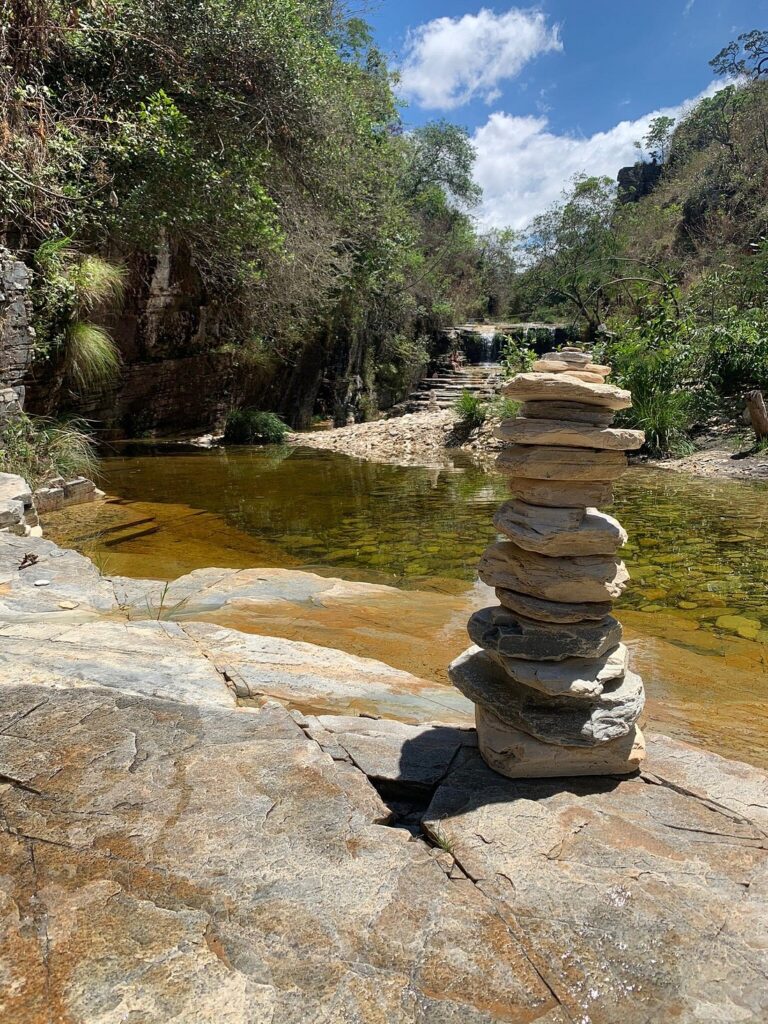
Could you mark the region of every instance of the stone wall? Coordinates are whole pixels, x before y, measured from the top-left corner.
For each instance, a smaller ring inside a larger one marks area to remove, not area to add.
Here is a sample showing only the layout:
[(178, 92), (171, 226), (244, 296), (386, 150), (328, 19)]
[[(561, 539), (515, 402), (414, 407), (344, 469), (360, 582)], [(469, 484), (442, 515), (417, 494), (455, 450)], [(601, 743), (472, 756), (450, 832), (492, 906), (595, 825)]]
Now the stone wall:
[(29, 293), (31, 278), (29, 269), (5, 249), (0, 248), (0, 418), (11, 409), (24, 404), (24, 378), (29, 366), (34, 338), (34, 332), (30, 325), (30, 311)]

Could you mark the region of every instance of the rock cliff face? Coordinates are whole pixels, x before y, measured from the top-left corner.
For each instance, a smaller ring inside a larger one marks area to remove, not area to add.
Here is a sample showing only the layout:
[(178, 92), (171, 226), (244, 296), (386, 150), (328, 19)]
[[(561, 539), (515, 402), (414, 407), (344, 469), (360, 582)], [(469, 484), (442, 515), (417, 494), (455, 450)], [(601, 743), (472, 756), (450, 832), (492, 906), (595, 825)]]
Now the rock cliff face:
[[(427, 721), (441, 705), (415, 691), (413, 724), (313, 710), (313, 688), (323, 702), (405, 683), (406, 673), (324, 648), (168, 618), (184, 608), (164, 607), (155, 582), (104, 579), (87, 559), (42, 540), (0, 534), (0, 974), (0, 1019), (26, 1024), (111, 1024), (132, 1019), (147, 1024), (334, 1024), (594, 1024), (764, 1020), (768, 1009), (765, 981), (767, 776), (755, 769), (662, 737), (648, 736), (648, 769), (633, 778), (510, 780), (495, 774), (480, 760), (473, 728)], [(38, 562), (20, 569), (24, 554), (35, 554)], [(144, 622), (131, 619), (144, 604)], [(281, 703), (267, 698), (281, 688)]]
[(640, 161), (632, 165), (620, 169), (617, 176), (619, 201), (624, 204), (636, 202), (653, 191), (661, 176), (663, 166), (655, 162), (650, 163)]

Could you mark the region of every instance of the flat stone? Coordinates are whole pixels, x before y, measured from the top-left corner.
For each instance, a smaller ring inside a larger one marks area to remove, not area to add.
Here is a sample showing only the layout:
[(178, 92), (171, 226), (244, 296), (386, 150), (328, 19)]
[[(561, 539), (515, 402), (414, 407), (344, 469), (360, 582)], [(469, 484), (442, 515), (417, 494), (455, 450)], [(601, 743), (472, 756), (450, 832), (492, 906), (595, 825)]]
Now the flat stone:
[(502, 389), (503, 394), (521, 402), (534, 401), (562, 401), (593, 405), (612, 410), (618, 410), (631, 407), (631, 397), (630, 392), (608, 384), (583, 381), (570, 374), (521, 373)]
[[(621, 476), (627, 468), (627, 461), (622, 451), (617, 451), (549, 446), (534, 444), (514, 444), (502, 450), (495, 463), (500, 472), (525, 479), (577, 482), (610, 482)], [(533, 420), (530, 423), (547, 423), (551, 421)]]
[(624, 736), (610, 742), (591, 747), (570, 747), (546, 743), (505, 723), (490, 711), (478, 704), (476, 711), (476, 725), (480, 752), (488, 765), (495, 771), (509, 778), (534, 778), (615, 775), (630, 774), (638, 770), (645, 757), (645, 744), (642, 732), (636, 725)]
[(531, 367), (532, 372), (555, 373), (559, 373), (566, 372), (575, 368), (575, 364), (554, 358), (540, 359), (534, 362)]
[(520, 408), (520, 414), (526, 418), (564, 420), (607, 426), (614, 420), (614, 412), (607, 410), (603, 410), (596, 406), (585, 405), (574, 402), (530, 401), (522, 404)]
[(590, 383), (601, 384), (604, 380), (604, 375), (592, 372), (587, 369), (569, 369), (566, 372), (569, 377)]
[(620, 597), (630, 577), (622, 561), (605, 556), (552, 557), (526, 551), (510, 541), (500, 541), (488, 547), (481, 557), (478, 569), (480, 578), (489, 585), (524, 593), (550, 601), (575, 602), (602, 602)]
[(558, 351), (553, 351), (545, 353), (540, 357), (542, 361), (550, 361), (563, 362), (572, 367), (586, 366), (591, 360), (591, 356), (585, 352), (571, 347), (567, 347)]
[(499, 663), (485, 651), (472, 646), (450, 664), (449, 673), (453, 684), (474, 703), (490, 711), (502, 721), (547, 743), (577, 747), (591, 746), (612, 741), (627, 734), (638, 719), (644, 707), (645, 697), (642, 678), (629, 671), (616, 680), (605, 684), (601, 694), (593, 698), (575, 699), (569, 695), (551, 696), (513, 680)]
[[(655, 771), (659, 737), (646, 735), (648, 757), (637, 778), (509, 779), (489, 769), (477, 755), (440, 785), (424, 819), (424, 827), (448, 844), (463, 867), (511, 925), (570, 1020), (595, 1024), (644, 1024), (676, 1021), (680, 1024), (757, 1024), (768, 1019), (768, 990), (765, 983), (768, 859), (763, 830), (738, 809), (740, 769), (754, 777), (756, 769), (728, 761), (730, 771), (721, 773), (722, 760), (704, 751), (698, 752), (704, 778), (715, 782), (716, 802), (679, 788), (673, 772), (669, 785), (649, 785), (645, 765)], [(589, 751), (595, 758), (610, 748), (606, 746)], [(676, 741), (663, 740), (672, 750)]]
[(590, 362), (584, 367), (585, 371), (598, 374), (604, 377), (608, 376), (612, 371), (612, 366), (601, 364), (597, 364)]
[(473, 642), (483, 648), (508, 658), (542, 661), (560, 661), (566, 658), (599, 658), (618, 644), (622, 636), (621, 624), (612, 615), (595, 622), (588, 621), (576, 624), (551, 624), (519, 616), (498, 605), (476, 611), (469, 619), (468, 632)]
[(527, 617), (553, 623), (575, 623), (586, 619), (591, 620), (602, 619), (612, 611), (612, 601), (590, 602), (560, 602), (545, 600), (505, 588), (497, 587), (495, 591), (500, 603), (511, 610)]
[(509, 481), (510, 492), (517, 498), (530, 504), (552, 507), (581, 508), (602, 506), (613, 503), (613, 489), (610, 481), (592, 481), (574, 482), (566, 480), (542, 480), (517, 477)]
[(614, 554), (627, 540), (627, 533), (616, 519), (593, 508), (584, 510), (556, 509), (530, 505), (517, 499), (504, 503), (497, 511), (493, 520), (496, 528), (519, 546), (527, 550), (553, 556), (566, 555)]
[(571, 421), (550, 419), (530, 419), (520, 416), (512, 419), (502, 420), (494, 435), (501, 440), (515, 442), (526, 445), (554, 445), (571, 446), (579, 448), (602, 449), (620, 451), (639, 449), (646, 439), (643, 431), (612, 427), (603, 427)]
[(502, 667), (508, 676), (514, 680), (552, 697), (562, 696), (591, 699), (601, 695), (606, 685), (622, 677), (628, 669), (628, 650), (624, 644), (619, 644), (601, 657), (592, 659), (575, 657), (557, 661), (533, 661), (515, 657), (508, 657), (492, 650), (487, 651)]

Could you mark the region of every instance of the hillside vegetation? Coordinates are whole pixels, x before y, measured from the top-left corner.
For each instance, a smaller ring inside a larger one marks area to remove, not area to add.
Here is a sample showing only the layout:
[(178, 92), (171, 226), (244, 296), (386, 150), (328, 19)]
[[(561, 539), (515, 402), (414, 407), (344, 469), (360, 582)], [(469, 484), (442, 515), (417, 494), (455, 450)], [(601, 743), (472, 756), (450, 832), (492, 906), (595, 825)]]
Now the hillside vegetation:
[(317, 404), (343, 421), (350, 412), (363, 418), (407, 389), (426, 362), (441, 326), (485, 311), (511, 267), (507, 235), (477, 236), (470, 214), (479, 194), (471, 176), (474, 154), (465, 130), (440, 121), (407, 134), (402, 131), (390, 71), (361, 20), (346, 16), (333, 0), (96, 0), (87, 4), (13, 0), (0, 15), (0, 240), (35, 271), (36, 358), (33, 376), (45, 380), (46, 413), (78, 408), (81, 394), (120, 372), (120, 355), (110, 328), (120, 317), (123, 293), (145, 291), (152, 259), (162, 246), (183, 253), (191, 269), (187, 288), (201, 294), (214, 350), (232, 355), (241, 378), (286, 381), (296, 369), (299, 393), (277, 388), (291, 422), (306, 421)]
[(676, 123), (665, 117), (656, 118), (641, 145), (645, 159), (620, 177), (631, 184), (621, 190), (611, 179), (579, 178), (556, 206), (537, 219), (517, 243), (525, 265), (508, 297), (508, 313), (528, 319), (572, 319), (635, 395), (635, 409), (625, 418), (646, 430), (654, 450), (685, 449), (691, 429), (719, 409), (741, 410), (745, 391), (768, 388), (768, 32), (753, 31), (728, 45), (711, 63), (716, 72), (733, 80), (689, 111)]

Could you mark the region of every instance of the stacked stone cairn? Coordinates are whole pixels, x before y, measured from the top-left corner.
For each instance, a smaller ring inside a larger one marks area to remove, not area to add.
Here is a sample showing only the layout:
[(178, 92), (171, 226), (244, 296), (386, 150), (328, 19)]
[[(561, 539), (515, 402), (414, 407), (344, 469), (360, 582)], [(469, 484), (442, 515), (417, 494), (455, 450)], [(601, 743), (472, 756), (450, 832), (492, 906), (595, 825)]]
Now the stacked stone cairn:
[(510, 444), (499, 455), (498, 468), (510, 477), (511, 499), (499, 508), (493, 522), (505, 539), (491, 545), (480, 559), (479, 576), (494, 589), (500, 604), (474, 613), (467, 628), (473, 645), (449, 667), (453, 683), (476, 704), (476, 723), (481, 754), (493, 769), (511, 778), (632, 773), (644, 758), (644, 741), (637, 723), (645, 702), (642, 678), (630, 671), (620, 623), (611, 615), (612, 603), (625, 589), (629, 576), (617, 553), (628, 537), (618, 521), (596, 508), (612, 501), (612, 484), (628, 466), (625, 451), (642, 446), (643, 432), (612, 427), (614, 412), (631, 406), (631, 393), (604, 382), (611, 368), (592, 363), (589, 354), (572, 348), (544, 355), (529, 372), (515, 376), (503, 393), (523, 403), (518, 417), (502, 421), (496, 436)]

